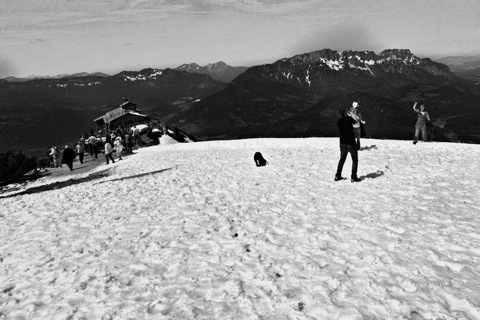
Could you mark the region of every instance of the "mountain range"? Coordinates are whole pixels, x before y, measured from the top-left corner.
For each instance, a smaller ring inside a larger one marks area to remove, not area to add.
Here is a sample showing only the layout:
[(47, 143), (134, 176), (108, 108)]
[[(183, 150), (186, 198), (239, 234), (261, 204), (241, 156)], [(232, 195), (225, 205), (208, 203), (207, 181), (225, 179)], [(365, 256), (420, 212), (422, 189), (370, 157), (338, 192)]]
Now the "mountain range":
[(176, 70), (185, 71), (193, 73), (197, 73), (204, 74), (208, 75), (214, 79), (227, 83), (231, 82), (234, 79), (245, 71), (248, 67), (234, 67), (227, 65), (224, 61), (220, 61), (215, 63), (204, 66), (200, 66), (196, 63), (184, 64), (176, 68)]
[(37, 76), (33, 75), (26, 77), (21, 78), (17, 77), (13, 77), (13, 76), (5, 78), (3, 79), (9, 82), (24, 82), (33, 80), (46, 79), (51, 79), (72, 78), (78, 78), (90, 76), (107, 77), (111, 76), (109, 75), (101, 72), (91, 73), (83, 72), (79, 72), (81, 73), (69, 74), (61, 74), (54, 76)]
[(142, 112), (180, 129), (200, 140), (245, 138), (250, 137), (285, 137), (336, 136), (337, 108), (350, 106), (353, 101), (360, 101), (362, 116), (366, 121), (367, 136), (374, 138), (399, 139), (411, 139), (416, 116), (412, 109), (413, 101), (426, 102), (432, 118), (431, 137), (436, 140), (451, 141), (480, 142), (480, 111), (477, 106), (480, 94), (479, 86), (468, 78), (461, 78), (446, 65), (427, 58), (419, 58), (406, 49), (390, 49), (377, 53), (370, 51), (337, 51), (325, 49), (278, 60), (270, 64), (248, 67), (230, 67), (222, 61), (202, 67), (194, 63), (182, 65), (175, 69), (144, 69), (140, 71), (124, 71), (112, 76), (101, 74), (79, 74), (55, 78), (22, 81), (0, 80), (0, 119), (1, 153), (13, 147), (28, 152), (38, 154), (48, 147), (70, 141), (94, 127), (93, 119), (117, 107), (127, 98), (136, 103)]
[(349, 107), (353, 101), (361, 101), (363, 118), (367, 121), (367, 136), (379, 138), (411, 139), (416, 116), (412, 109), (413, 101), (421, 101), (426, 103), (434, 121), (429, 131), (433, 139), (445, 141), (480, 141), (480, 132), (478, 127), (480, 112), (476, 106), (479, 96), (479, 88), (472, 82), (457, 77), (446, 65), (413, 55), (409, 50), (388, 49), (378, 54), (368, 51), (346, 51), (340, 52), (326, 49), (279, 60), (271, 64), (251, 67), (232, 81), (224, 90), (190, 105), (187, 110), (172, 118), (172, 123), (200, 139), (243, 138), (262, 136), (293, 137), (316, 136), (334, 136), (338, 134), (336, 126), (337, 108)]
[[(227, 65), (224, 61), (219, 61), (219, 62), (208, 64), (204, 66), (201, 66), (195, 63), (183, 64), (174, 69), (177, 70), (208, 75), (213, 79), (228, 83), (245, 71), (249, 67), (235, 67)], [(80, 73), (70, 74), (61, 74), (54, 76), (39, 76), (33, 75), (26, 77), (8, 77), (3, 79), (9, 82), (23, 82), (42, 79), (60, 79), (65, 78), (69, 79), (87, 77), (110, 77), (110, 75), (100, 72), (93, 73), (81, 72)]]

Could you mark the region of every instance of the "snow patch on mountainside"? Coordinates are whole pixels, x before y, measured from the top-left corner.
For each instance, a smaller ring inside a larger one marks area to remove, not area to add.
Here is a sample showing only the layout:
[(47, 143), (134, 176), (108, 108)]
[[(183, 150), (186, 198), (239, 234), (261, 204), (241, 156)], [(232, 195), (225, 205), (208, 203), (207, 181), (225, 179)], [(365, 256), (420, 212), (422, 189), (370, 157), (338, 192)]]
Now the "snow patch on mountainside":
[(162, 70), (154, 69), (153, 68), (153, 72), (150, 74), (145, 75), (140, 73), (134, 76), (123, 75), (123, 76), (126, 82), (127, 80), (131, 81), (144, 81), (148, 79), (156, 79), (156, 76), (161, 75), (162, 75), (163, 71)]

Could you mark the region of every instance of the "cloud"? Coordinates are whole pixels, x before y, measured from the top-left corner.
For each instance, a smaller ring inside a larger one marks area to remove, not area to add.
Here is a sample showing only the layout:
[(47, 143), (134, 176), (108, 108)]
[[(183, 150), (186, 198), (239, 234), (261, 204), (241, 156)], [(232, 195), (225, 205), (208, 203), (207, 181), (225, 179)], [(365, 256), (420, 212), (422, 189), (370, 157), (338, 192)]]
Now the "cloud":
[(287, 51), (289, 51), (295, 54), (299, 54), (323, 49), (327, 48), (340, 51), (346, 50), (363, 51), (367, 50), (377, 52), (385, 49), (382, 44), (375, 35), (360, 26), (354, 25), (347, 25), (337, 24), (320, 31), (312, 32), (296, 43)]
[(241, 11), (253, 14), (266, 15), (278, 15), (291, 14), (292, 12), (303, 11), (307, 11), (312, 8), (324, 5), (330, 6), (333, 1), (331, 0), (204, 0), (200, 1), (194, 0), (163, 0), (162, 6), (170, 5), (171, 6), (175, 5), (182, 8), (184, 12), (197, 13), (229, 11)]
[(186, 10), (186, 6), (176, 4), (168, 5), (164, 5), (156, 1), (149, 1), (141, 0), (111, 1), (107, 2), (101, 1), (90, 1), (44, 0), (40, 1), (34, 0), (18, 0), (0, 4), (0, 30), (6, 29), (14, 31), (29, 29), (37, 30), (67, 28), (76, 25), (87, 25), (93, 23), (112, 23), (121, 22), (144, 21), (154, 19), (156, 20), (168, 17), (172, 14)]
[(16, 71), (13, 65), (10, 64), (8, 60), (1, 57), (0, 58), (0, 79), (2, 79), (13, 75), (17, 72)]

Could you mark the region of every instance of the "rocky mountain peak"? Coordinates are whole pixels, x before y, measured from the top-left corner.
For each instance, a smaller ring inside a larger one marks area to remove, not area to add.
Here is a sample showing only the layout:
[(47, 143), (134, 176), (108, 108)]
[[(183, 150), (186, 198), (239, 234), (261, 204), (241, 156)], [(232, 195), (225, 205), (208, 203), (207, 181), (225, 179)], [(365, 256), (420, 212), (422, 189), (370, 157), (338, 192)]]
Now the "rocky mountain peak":
[(191, 63), (187, 64), (183, 64), (175, 69), (178, 69), (176, 70), (189, 71), (197, 70), (201, 69), (201, 66), (195, 63)]
[(359, 63), (368, 63), (370, 64), (381, 63), (387, 60), (391, 61), (396, 60), (401, 60), (410, 63), (416, 63), (421, 60), (421, 59), (412, 54), (409, 49), (387, 49), (378, 54), (372, 51), (354, 51), (350, 50), (342, 51), (337, 51), (329, 49), (325, 49), (294, 56), (291, 58), (286, 58), (279, 61), (283, 62), (290, 61), (294, 64), (299, 63), (305, 64), (306, 63), (324, 63), (329, 64), (327, 61), (331, 62), (330, 64), (337, 64), (340, 69), (347, 64), (352, 64), (357, 67)]
[(209, 75), (211, 77), (216, 80), (219, 80), (227, 83), (231, 81), (245, 70), (248, 68), (244, 67), (233, 67), (228, 65), (222, 61), (217, 61), (219, 62), (208, 64), (205, 66), (200, 66), (196, 63), (192, 63), (187, 65), (182, 65), (175, 69), (178, 70)]
[(227, 67), (227, 64), (226, 63), (222, 61), (217, 61), (219, 62), (212, 63), (207, 65), (207, 67), (216, 68), (222, 68)]
[(409, 49), (385, 49), (387, 50), (383, 50), (379, 55), (379, 56), (384, 57), (396, 57), (400, 59), (410, 59), (414, 57), (417, 58), (417, 57), (413, 55)]
[[(389, 87), (393, 90), (406, 82), (416, 83), (426, 83), (446, 84), (452, 82), (455, 76), (446, 65), (438, 63), (426, 58), (420, 58), (416, 56), (408, 49), (391, 49), (385, 50), (378, 54), (372, 51), (337, 51), (330, 49), (323, 49), (282, 59), (270, 64), (250, 68), (243, 74), (234, 80), (234, 83), (241, 86), (252, 83), (251, 79), (257, 82), (273, 81), (291, 85), (317, 93), (343, 93), (358, 90), (363, 87), (371, 87), (381, 83), (383, 88)], [(384, 81), (388, 78), (388, 84)]]

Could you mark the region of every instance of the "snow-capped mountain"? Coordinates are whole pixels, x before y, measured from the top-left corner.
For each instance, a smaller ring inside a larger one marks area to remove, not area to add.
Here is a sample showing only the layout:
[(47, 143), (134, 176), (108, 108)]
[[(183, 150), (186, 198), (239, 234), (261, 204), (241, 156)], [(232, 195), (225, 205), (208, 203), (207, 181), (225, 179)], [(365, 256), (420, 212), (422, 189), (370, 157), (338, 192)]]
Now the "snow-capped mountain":
[(249, 81), (253, 78), (267, 80), (271, 80), (299, 87), (316, 93), (333, 94), (343, 93), (365, 88), (367, 90), (378, 84), (384, 84), (386, 88), (390, 89), (405, 85), (405, 82), (416, 83), (424, 83), (441, 85), (454, 82), (454, 75), (447, 66), (433, 61), (427, 58), (420, 58), (411, 53), (409, 49), (395, 49), (385, 50), (378, 54), (371, 51), (336, 51), (328, 49), (302, 54), (280, 60), (274, 63), (250, 68), (236, 79), (235, 83), (241, 85), (242, 82)]
[(215, 63), (209, 64), (205, 66), (201, 66), (195, 63), (183, 64), (175, 69), (179, 70), (195, 73), (205, 74), (210, 76), (214, 79), (224, 82), (228, 83), (245, 71), (248, 67), (234, 67), (227, 65), (224, 61), (220, 61)]

